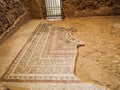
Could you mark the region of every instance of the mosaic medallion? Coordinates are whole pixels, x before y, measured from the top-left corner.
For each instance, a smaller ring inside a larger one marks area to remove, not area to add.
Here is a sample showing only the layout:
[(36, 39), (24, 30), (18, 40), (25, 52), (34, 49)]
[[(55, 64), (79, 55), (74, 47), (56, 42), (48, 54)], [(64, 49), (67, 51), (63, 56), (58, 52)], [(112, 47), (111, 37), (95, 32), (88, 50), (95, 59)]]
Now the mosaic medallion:
[(78, 79), (75, 77), (74, 72), (74, 66), (75, 60), (77, 53), (77, 46), (81, 44), (79, 40), (75, 39), (71, 34), (71, 29), (69, 29), (62, 27), (57, 27), (50, 24), (44, 21), (42, 22), (41, 22), (28, 40), (22, 49), (16, 57), (9, 68), (6, 72), (2, 78), (2, 80), (7, 81), (20, 81), (24, 82), (28, 81), (55, 82), (78, 82)]

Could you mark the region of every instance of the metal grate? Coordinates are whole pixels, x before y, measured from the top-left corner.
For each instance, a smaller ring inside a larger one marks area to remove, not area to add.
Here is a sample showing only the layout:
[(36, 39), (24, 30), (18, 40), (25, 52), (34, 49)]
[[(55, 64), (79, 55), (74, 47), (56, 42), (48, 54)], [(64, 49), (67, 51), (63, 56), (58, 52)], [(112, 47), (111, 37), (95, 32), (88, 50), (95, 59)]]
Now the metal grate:
[(61, 0), (45, 0), (46, 8), (46, 14), (47, 18), (51, 18), (50, 17), (52, 18), (57, 17), (61, 17)]

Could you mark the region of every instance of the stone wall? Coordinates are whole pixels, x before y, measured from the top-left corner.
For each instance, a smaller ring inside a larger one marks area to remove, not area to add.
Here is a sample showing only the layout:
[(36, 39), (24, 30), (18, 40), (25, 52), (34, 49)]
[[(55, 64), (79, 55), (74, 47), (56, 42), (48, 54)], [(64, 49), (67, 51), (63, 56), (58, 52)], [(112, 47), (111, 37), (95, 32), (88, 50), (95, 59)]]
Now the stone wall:
[(63, 8), (62, 11), (63, 9), (63, 16), (66, 17), (72, 17), (87, 16), (96, 16), (111, 15), (120, 15), (120, 0), (62, 0), (62, 4)]
[(29, 10), (33, 18), (39, 18), (37, 19), (44, 18), (45, 18), (45, 5), (44, 1), (46, 0), (25, 0), (27, 1)]
[(0, 35), (1, 35), (5, 32), (6, 32), (7, 29), (13, 25), (15, 21), (20, 15), (24, 14), (25, 10), (26, 12), (26, 7), (23, 0), (0, 0)]

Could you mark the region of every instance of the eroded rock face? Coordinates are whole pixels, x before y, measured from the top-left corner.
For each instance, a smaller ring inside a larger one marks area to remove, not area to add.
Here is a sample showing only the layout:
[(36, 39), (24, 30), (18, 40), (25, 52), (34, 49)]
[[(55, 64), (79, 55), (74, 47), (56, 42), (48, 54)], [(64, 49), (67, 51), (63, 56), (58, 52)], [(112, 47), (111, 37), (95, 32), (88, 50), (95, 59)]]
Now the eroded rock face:
[(29, 10), (33, 18), (40, 18), (38, 19), (42, 18), (45, 18), (45, 5), (44, 0), (25, 0), (27, 1)]
[(25, 5), (23, 0), (1, 0), (0, 3), (0, 35), (4, 32), (12, 25), (13, 25), (13, 24), (18, 17), (24, 13), (26, 9), (25, 10)]
[(120, 15), (120, 0), (62, 0), (63, 9), (63, 13), (64, 17), (72, 17), (87, 16), (96, 16), (111, 15)]

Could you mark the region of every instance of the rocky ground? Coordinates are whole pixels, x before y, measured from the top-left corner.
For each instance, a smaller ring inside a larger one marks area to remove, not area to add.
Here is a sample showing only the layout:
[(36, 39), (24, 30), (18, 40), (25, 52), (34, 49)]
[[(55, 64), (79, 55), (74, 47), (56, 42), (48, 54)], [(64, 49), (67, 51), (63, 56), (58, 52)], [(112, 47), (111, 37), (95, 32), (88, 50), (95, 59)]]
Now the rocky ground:
[(63, 9), (63, 13), (65, 17), (72, 17), (87, 16), (94, 16), (98, 15), (96, 16), (111, 15), (116, 15), (120, 14), (120, 1), (118, 0), (62, 0), (62, 4), (63, 8), (62, 11)]
[(10, 26), (12, 26), (16, 19), (25, 12), (25, 7), (24, 3), (20, 0), (0, 0), (0, 35), (4, 33)]
[(73, 33), (73, 34), (76, 38), (85, 42), (85, 46), (79, 46), (78, 48), (78, 52), (79, 52), (77, 57), (76, 62), (75, 74), (79, 77), (82, 82), (91, 82), (106, 86), (112, 89), (113, 90), (120, 90), (120, 17), (95, 17), (91, 18), (87, 17), (85, 18), (81, 18), (67, 19), (58, 22), (56, 21), (51, 22), (54, 23), (56, 25), (68, 27), (72, 27), (76, 29)]

